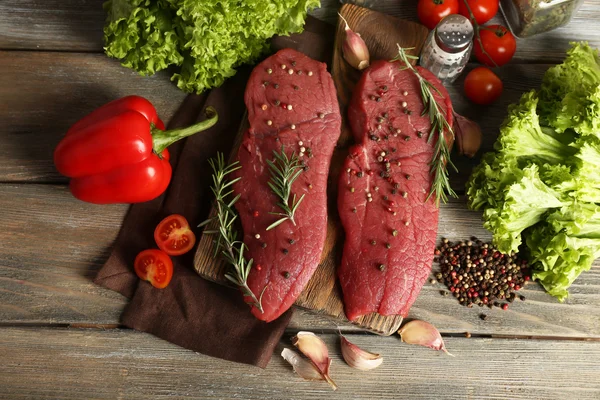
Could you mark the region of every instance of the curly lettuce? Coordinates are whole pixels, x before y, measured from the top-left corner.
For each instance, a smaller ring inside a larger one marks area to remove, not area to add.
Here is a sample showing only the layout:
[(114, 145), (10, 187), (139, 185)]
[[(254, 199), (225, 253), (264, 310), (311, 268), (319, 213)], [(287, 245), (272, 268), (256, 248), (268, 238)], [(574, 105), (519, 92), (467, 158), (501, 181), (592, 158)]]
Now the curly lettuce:
[(308, 10), (320, 6), (319, 0), (276, 0), (272, 1), (254, 0), (152, 0), (109, 0), (103, 5), (108, 15), (104, 30), (105, 52), (111, 57), (120, 59), (123, 65), (133, 69), (144, 75), (151, 75), (170, 66), (176, 69), (171, 79), (184, 91), (197, 93), (222, 85), (225, 80), (235, 74), (238, 67), (255, 61), (268, 50), (268, 39), (275, 35), (287, 35), (302, 31)]
[(529, 255), (534, 277), (552, 295), (562, 301), (568, 296), (568, 288), (581, 273), (590, 269), (594, 260), (600, 256), (600, 151), (600, 59), (597, 52), (586, 43), (573, 43), (563, 63), (551, 68), (545, 73), (541, 89), (523, 94), (518, 104), (510, 106), (493, 151), (486, 154), (473, 172), (467, 184), (468, 204), (470, 208), (483, 211), (484, 226), (492, 232), (495, 245), (503, 252), (522, 250)]

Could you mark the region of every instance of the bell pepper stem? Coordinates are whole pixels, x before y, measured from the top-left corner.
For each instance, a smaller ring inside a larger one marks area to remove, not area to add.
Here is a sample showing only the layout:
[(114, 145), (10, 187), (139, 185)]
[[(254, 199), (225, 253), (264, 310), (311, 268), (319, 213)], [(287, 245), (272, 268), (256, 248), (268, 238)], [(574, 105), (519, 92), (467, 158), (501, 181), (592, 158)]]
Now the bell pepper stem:
[(218, 115), (216, 111), (213, 107), (209, 106), (205, 110), (206, 119), (191, 126), (169, 130), (162, 130), (158, 129), (153, 126), (151, 128), (153, 143), (153, 149), (156, 154), (160, 156), (164, 150), (172, 144), (184, 138), (199, 132), (206, 130), (215, 125), (218, 120)]

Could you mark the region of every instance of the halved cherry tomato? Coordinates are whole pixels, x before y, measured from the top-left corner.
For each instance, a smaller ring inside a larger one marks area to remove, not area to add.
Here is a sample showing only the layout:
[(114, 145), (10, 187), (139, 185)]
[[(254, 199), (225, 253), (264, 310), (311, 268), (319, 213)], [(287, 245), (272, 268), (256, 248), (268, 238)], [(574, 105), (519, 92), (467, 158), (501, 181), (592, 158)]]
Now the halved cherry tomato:
[(459, 7), (458, 0), (419, 0), (417, 7), (417, 11), (418, 17), (421, 23), (430, 29), (433, 29), (442, 19), (448, 15), (458, 13)]
[(468, 73), (464, 82), (464, 90), (467, 97), (473, 102), (477, 104), (487, 105), (495, 101), (501, 94), (503, 90), (503, 84), (499, 77), (487, 67), (477, 67)]
[[(470, 19), (469, 7), (476, 21), (479, 25), (483, 24), (493, 18), (497, 14), (499, 7), (499, 0), (459, 0), (459, 9), (458, 13)], [(466, 4), (466, 3), (468, 3), (468, 8)]]
[(134, 263), (134, 268), (136, 273), (140, 279), (148, 281), (156, 288), (162, 289), (166, 287), (171, 281), (173, 273), (173, 264), (169, 256), (163, 251), (156, 249), (150, 249), (140, 252), (136, 257)]
[(182, 216), (178, 214), (172, 214), (161, 221), (157, 226), (154, 232), (154, 238), (159, 248), (169, 255), (175, 256), (184, 254), (191, 250), (195, 244), (196, 238), (194, 234), (190, 229), (188, 221)]
[(481, 44), (476, 38), (474, 41), (474, 52), (475, 56), (481, 63), (490, 67), (501, 66), (509, 62), (515, 53), (516, 49), (516, 41), (512, 33), (505, 27), (501, 25), (491, 25), (489, 26), (481, 27), (479, 31), (481, 40)]

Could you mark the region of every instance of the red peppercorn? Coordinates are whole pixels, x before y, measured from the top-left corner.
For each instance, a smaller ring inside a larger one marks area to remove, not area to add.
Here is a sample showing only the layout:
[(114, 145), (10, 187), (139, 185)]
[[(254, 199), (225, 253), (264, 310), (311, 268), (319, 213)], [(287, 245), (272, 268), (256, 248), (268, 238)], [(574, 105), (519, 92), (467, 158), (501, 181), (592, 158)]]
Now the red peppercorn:
[(456, 277), (457, 273), (456, 271), (452, 271), (451, 274), (452, 277)]
[(479, 297), (479, 293), (478, 292), (474, 292), (473, 295), (473, 297), (477, 297), (475, 298)]
[(526, 281), (530, 281), (530, 276), (525, 276), (524, 279)]
[(454, 293), (456, 289), (454, 286), (452, 286), (448, 289), (453, 293)]
[(515, 286), (514, 287), (515, 290), (520, 290), (521, 288), (521, 286), (519, 285), (517, 285)]
[(506, 303), (501, 306), (501, 307), (503, 310), (507, 310), (508, 308), (508, 304)]
[(488, 304), (489, 300), (487, 297), (483, 297), (482, 301), (484, 304)]

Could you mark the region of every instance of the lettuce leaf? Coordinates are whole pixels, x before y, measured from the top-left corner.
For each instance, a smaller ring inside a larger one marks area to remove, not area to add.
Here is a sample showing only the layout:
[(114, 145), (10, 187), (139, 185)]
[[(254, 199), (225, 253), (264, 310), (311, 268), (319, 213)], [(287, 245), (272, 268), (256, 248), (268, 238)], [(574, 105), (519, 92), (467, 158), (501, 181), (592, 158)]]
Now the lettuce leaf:
[(593, 262), (600, 254), (600, 60), (598, 52), (585, 43), (573, 43), (563, 64), (550, 68), (545, 74), (540, 88), (523, 94), (519, 103), (509, 106), (508, 115), (502, 125), (493, 152), (485, 154), (481, 162), (474, 170), (466, 186), (469, 208), (483, 211), (484, 226), (492, 232), (494, 242), (502, 252), (527, 250), (533, 270), (533, 277), (539, 281), (549, 293), (562, 301), (568, 296), (568, 288), (583, 271), (589, 270)]
[(275, 35), (286, 35), (302, 31), (308, 10), (320, 6), (319, 0), (240, 0), (108, 0), (105, 5), (108, 15), (105, 31), (106, 55), (120, 59), (124, 65), (144, 75), (150, 75), (171, 65), (179, 67), (172, 77), (178, 87), (187, 92), (200, 92), (221, 85), (228, 78), (234, 75), (238, 66), (254, 62), (268, 50), (268, 39)]
[(104, 28), (105, 51), (108, 56), (120, 59), (123, 65), (133, 69), (144, 75), (151, 75), (172, 65), (180, 65), (183, 61), (183, 56), (180, 51), (182, 44), (181, 37), (177, 34), (172, 11), (166, 7), (163, 0), (154, 1), (148, 0), (110, 0), (103, 4), (108, 14), (107, 23)]

